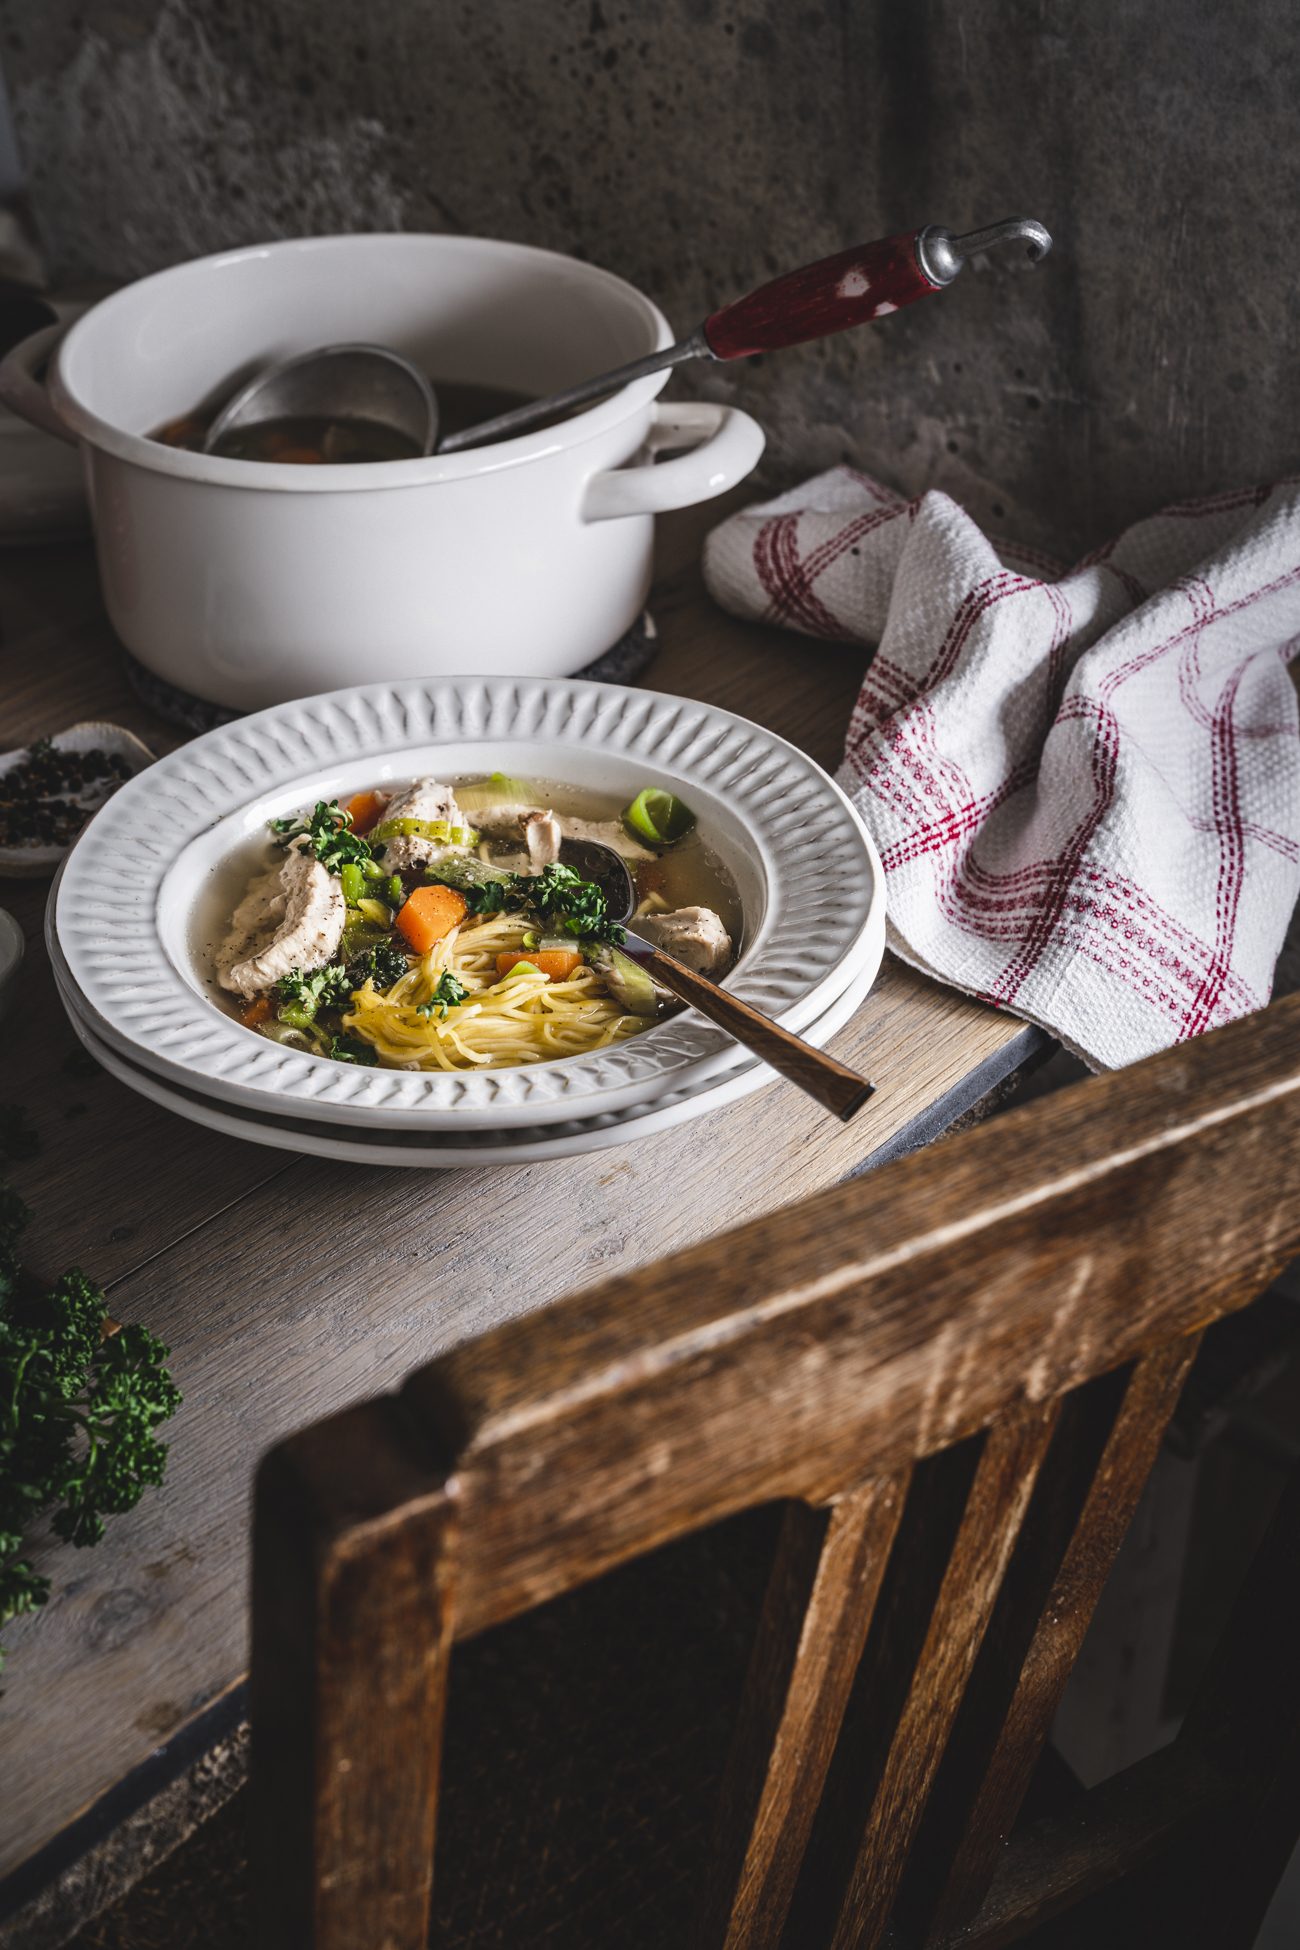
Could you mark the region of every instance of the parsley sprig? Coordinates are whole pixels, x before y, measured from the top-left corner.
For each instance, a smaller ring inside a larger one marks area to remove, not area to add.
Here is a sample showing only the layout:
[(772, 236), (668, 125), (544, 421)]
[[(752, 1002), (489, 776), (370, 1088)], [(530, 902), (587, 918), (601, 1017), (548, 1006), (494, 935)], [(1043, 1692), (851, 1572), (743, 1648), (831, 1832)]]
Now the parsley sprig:
[(295, 969), (275, 983), (273, 992), (278, 1003), (292, 1005), (313, 1018), (320, 1009), (339, 1006), (350, 998), (352, 987), (348, 970), (341, 964), (330, 964), (309, 974)]
[(456, 863), (441, 863), (427, 870), (430, 879), (458, 887), (471, 913), (489, 914), (518, 906), (542, 923), (547, 931), (619, 946), (626, 940), (626, 929), (611, 917), (606, 896), (598, 885), (581, 877), (575, 870), (557, 861), (535, 874), (512, 874), (493, 869), (490, 878), (480, 873), (467, 873)]
[(350, 814), (335, 801), (317, 802), (311, 814), (271, 820), (271, 832), (281, 844), (287, 847), (297, 838), (305, 836), (318, 861), (330, 872), (337, 874), (344, 864), (365, 862), (372, 858), (372, 848), (367, 840), (353, 831)]
[(470, 992), (449, 969), (441, 974), (428, 1001), (417, 1005), (417, 1013), (425, 1017), (445, 1019), (449, 1009), (458, 1006), (466, 1000)]
[(328, 1054), (335, 1061), (354, 1064), (365, 1067), (375, 1067), (378, 1062), (378, 1054), (371, 1046), (360, 1039), (344, 1035), (335, 1035), (332, 1039)]
[(143, 1327), (112, 1322), (104, 1295), (81, 1271), (68, 1271), (45, 1292), (20, 1266), (16, 1246), (31, 1213), (12, 1188), (0, 1186), (0, 1626), (46, 1603), (51, 1585), (24, 1553), (24, 1535), (48, 1512), (55, 1535), (77, 1546), (94, 1545), (103, 1535), (105, 1517), (132, 1509), (147, 1488), (162, 1482), (167, 1452), (155, 1433), (182, 1400), (164, 1365), (168, 1350)]
[(363, 987), (367, 980), (372, 980), (376, 989), (383, 994), (407, 974), (410, 966), (407, 955), (391, 942), (384, 941), (371, 945), (347, 963), (346, 975), (350, 991)]

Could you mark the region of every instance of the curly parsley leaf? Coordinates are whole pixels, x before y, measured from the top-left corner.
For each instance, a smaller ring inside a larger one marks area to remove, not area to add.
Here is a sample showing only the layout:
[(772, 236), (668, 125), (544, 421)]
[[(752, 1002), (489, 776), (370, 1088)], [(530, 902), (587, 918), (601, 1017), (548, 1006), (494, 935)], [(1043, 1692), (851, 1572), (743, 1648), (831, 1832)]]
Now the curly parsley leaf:
[(9, 1187), (0, 1187), (0, 1502), (0, 1626), (46, 1603), (50, 1584), (23, 1554), (24, 1536), (37, 1520), (49, 1514), (54, 1534), (77, 1546), (95, 1544), (103, 1535), (105, 1518), (133, 1508), (145, 1490), (162, 1482), (167, 1452), (155, 1433), (182, 1399), (165, 1366), (167, 1348), (141, 1326), (120, 1327), (109, 1318), (104, 1294), (83, 1274), (73, 1269), (42, 1294), (16, 1264), (14, 1245), (28, 1214)]
[(379, 993), (385, 993), (407, 974), (410, 964), (407, 955), (390, 942), (380, 942), (367, 948), (348, 963), (346, 973), (350, 991), (363, 987), (367, 980), (371, 980)]
[(378, 1062), (377, 1052), (370, 1045), (357, 1038), (344, 1035), (334, 1035), (328, 1054), (335, 1061), (373, 1068)]
[(321, 1008), (337, 1007), (350, 998), (353, 985), (348, 970), (340, 963), (332, 963), (307, 975), (296, 969), (275, 984), (273, 992), (279, 1004), (289, 1004), (313, 1018)]
[(521, 893), (525, 904), (545, 922), (550, 930), (620, 945), (625, 938), (625, 929), (610, 917), (607, 899), (602, 889), (593, 882), (585, 880), (573, 869), (558, 862), (545, 867), (537, 876), (521, 876)]
[(445, 1019), (449, 1009), (458, 1006), (466, 1000), (470, 992), (451, 971), (444, 971), (427, 1002), (418, 1005), (418, 1013), (423, 1016)]
[(329, 871), (338, 874), (344, 864), (370, 860), (373, 852), (368, 841), (353, 831), (350, 814), (334, 801), (318, 802), (310, 815), (271, 820), (271, 831), (280, 844), (287, 847), (297, 839), (305, 836), (318, 861)]
[(549, 865), (537, 874), (508, 874), (493, 869), (490, 879), (466, 872), (474, 863), (441, 863), (427, 870), (429, 878), (460, 890), (470, 912), (480, 916), (518, 906), (542, 922), (548, 931), (619, 946), (625, 939), (625, 928), (611, 917), (603, 889), (560, 862)]

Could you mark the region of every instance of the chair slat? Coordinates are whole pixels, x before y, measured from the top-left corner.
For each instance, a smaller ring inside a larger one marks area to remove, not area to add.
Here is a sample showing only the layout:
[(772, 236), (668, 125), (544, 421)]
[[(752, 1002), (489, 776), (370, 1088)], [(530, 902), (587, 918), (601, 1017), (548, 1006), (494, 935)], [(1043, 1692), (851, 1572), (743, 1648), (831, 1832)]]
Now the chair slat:
[[(1256, 1293), (1300, 1248), (1300, 997), (1122, 1074), (1097, 1081), (507, 1326), (413, 1375), (403, 1395), (323, 1422), (273, 1452), (259, 1477), (254, 1606), (254, 1781), (262, 1901), (273, 1941), (324, 1950), (422, 1950), (429, 1907), (439, 1743), (450, 1646), (702, 1526), (780, 1498), (792, 1503), (758, 1635), (719, 1833), (715, 1939), (746, 1950), (782, 1942), (871, 1949), (890, 1928), (921, 1940), (904, 1913), (928, 1865), (951, 1863), (936, 1922), (946, 1945), (972, 1926), (989, 1950), (1144, 1860), (1138, 1883), (1159, 1883), (1168, 1851), (1197, 1872), (1221, 1812), (1256, 1915), (1300, 1812), (1300, 1668), (1292, 1649), (1300, 1573), (1293, 1504), (1250, 1601), (1276, 1615), (1241, 1625), (1178, 1752), (1136, 1783), (1164, 1784), (1165, 1804), (1094, 1800), (1095, 1837), (1056, 1869), (1008, 1829), (1202, 1328)], [(1212, 1709), (1229, 1673), (1237, 1731)]]
[(699, 1942), (709, 1950), (721, 1942), (730, 1950), (766, 1950), (778, 1944), (906, 1495), (908, 1472), (870, 1480), (826, 1509), (795, 1503), (787, 1506), (748, 1674), (737, 1734), (723, 1788), (713, 1850), (713, 1890), (704, 1910)]
[[(1099, 1079), (923, 1153), (505, 1326), (416, 1373), (406, 1390), (413, 1413), (454, 1443), (465, 1511), (458, 1629), (468, 1635), (523, 1611), (687, 1530), (761, 1502), (792, 1498), (814, 1503), (961, 1440), (1029, 1400), (1051, 1398), (1201, 1325), (1267, 1284), (1300, 1242), (1300, 1217), (1286, 1208), (1300, 1146), (1300, 998), (1124, 1073)], [(1224, 1224), (1225, 1184), (1231, 1184), (1232, 1224)]]
[(985, 1441), (950, 1557), (862, 1835), (834, 1931), (833, 1950), (872, 1950), (884, 1932), (919, 1822), (1018, 1535), (1038, 1473), (1049, 1446), (1060, 1404), (1055, 1401), (1031, 1405), (993, 1427)]
[(380, 1401), (332, 1417), (272, 1453), (259, 1472), (256, 1495), (253, 1678), (254, 1875), (267, 1946), (338, 1950), (425, 1950), (428, 1935), (440, 1752), (453, 1619), (455, 1501), (441, 1475), (413, 1448), (409, 1429), (392, 1401)]
[[(967, 1819), (961, 1838), (938, 1836), (932, 1855), (952, 1862), (928, 1925), (942, 1936), (973, 1915), (986, 1894), (1024, 1798), (1110, 1568), (1129, 1525), (1196, 1352), (1200, 1336), (1191, 1335), (1155, 1351), (1133, 1367), (1085, 1499), (1035, 1619), (1013, 1692), (991, 1703), (997, 1734), (988, 1756), (954, 1752)], [(1026, 1546), (1040, 1552), (1044, 1539), (1026, 1535)], [(1005, 1621), (1008, 1633), (1016, 1632), (1016, 1621)]]
[[(1151, 1755), (1081, 1796), (1065, 1810), (1040, 1819), (1016, 1835), (1000, 1859), (990, 1888), (973, 1918), (929, 1938), (926, 1950), (1002, 1950), (1025, 1939), (1087, 1897), (1133, 1874), (1159, 1855), (1182, 1833), (1199, 1831), (1205, 1821), (1219, 1822), (1233, 1800), (1233, 1785), (1206, 1761), (1170, 1746)], [(1212, 1939), (1170, 1935), (1145, 1939), (1153, 1944), (1208, 1942)]]

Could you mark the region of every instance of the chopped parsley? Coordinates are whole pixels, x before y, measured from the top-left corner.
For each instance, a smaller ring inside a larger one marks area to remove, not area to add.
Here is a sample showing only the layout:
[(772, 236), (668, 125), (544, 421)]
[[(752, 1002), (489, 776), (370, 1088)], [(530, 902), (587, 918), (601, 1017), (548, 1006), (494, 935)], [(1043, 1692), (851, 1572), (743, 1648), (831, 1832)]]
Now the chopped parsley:
[(478, 883), (470, 882), (460, 887), (469, 913), (482, 916), (499, 912), (514, 900), (514, 875), (506, 879), (485, 881)]
[(620, 945), (625, 939), (625, 929), (611, 919), (605, 894), (594, 882), (585, 880), (573, 869), (557, 862), (544, 868), (537, 876), (520, 876), (520, 891), (525, 904), (554, 931)]
[(428, 1002), (418, 1005), (418, 1013), (423, 1016), (445, 1019), (449, 1009), (458, 1006), (466, 1000), (469, 994), (468, 988), (450, 971), (443, 971)]
[(327, 1055), (335, 1061), (373, 1067), (378, 1063), (377, 1053), (372, 1047), (359, 1039), (344, 1035), (334, 1035)]
[(376, 990), (384, 994), (409, 972), (408, 956), (392, 943), (386, 941), (370, 945), (347, 964), (346, 977), (350, 992), (364, 986), (367, 980), (373, 981)]
[(467, 875), (459, 864), (449, 869), (445, 862), (427, 870), (429, 878), (459, 888), (471, 913), (478, 915), (496, 913), (508, 907), (520, 907), (541, 921), (548, 931), (619, 946), (625, 939), (625, 929), (610, 916), (607, 899), (599, 886), (582, 878), (575, 870), (557, 861), (534, 875), (493, 872), (491, 879)]
[(369, 861), (373, 857), (369, 841), (352, 831), (351, 815), (334, 801), (318, 802), (310, 815), (271, 820), (271, 832), (281, 844), (287, 847), (297, 838), (305, 836), (318, 861), (330, 872), (337, 874), (345, 864)]
[(334, 963), (308, 974), (296, 969), (275, 984), (273, 992), (278, 1003), (292, 1006), (313, 1018), (321, 1008), (337, 1007), (350, 998), (352, 987), (349, 972), (342, 964)]

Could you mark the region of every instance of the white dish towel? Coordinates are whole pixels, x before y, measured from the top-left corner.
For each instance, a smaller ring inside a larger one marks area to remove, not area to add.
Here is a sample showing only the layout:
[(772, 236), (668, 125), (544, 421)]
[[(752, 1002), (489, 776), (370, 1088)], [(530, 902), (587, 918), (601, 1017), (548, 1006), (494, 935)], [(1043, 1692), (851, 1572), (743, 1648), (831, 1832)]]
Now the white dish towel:
[(932, 976), (1044, 1026), (1095, 1068), (1117, 1067), (1264, 1005), (1300, 885), (1300, 732), (1287, 661), (1300, 647), (1300, 481), (1179, 504), (1135, 525), (1070, 569), (986, 534), (943, 492), (905, 501), (854, 468), (840, 467), (723, 523), (706, 542), (705, 577), (715, 599), (737, 614), (828, 639), (875, 645), (849, 727), (839, 779), (874, 833), (886, 868), (891, 947)]

